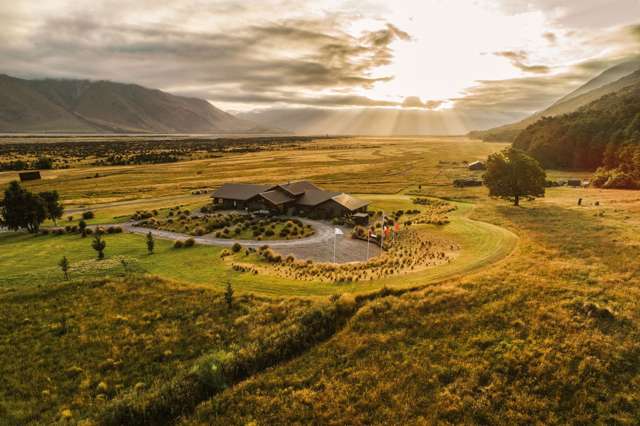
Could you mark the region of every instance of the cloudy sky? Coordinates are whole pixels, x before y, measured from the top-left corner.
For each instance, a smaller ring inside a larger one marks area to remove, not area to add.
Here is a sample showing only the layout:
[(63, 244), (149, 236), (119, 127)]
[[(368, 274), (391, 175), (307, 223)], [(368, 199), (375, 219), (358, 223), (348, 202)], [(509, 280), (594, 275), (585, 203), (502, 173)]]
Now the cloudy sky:
[(288, 121), (313, 122), (313, 131), (336, 132), (336, 120), (370, 124), (382, 133), (391, 132), (399, 119), (420, 122), (419, 133), (456, 133), (508, 123), (542, 109), (612, 65), (640, 54), (640, 0), (395, 0), (259, 0), (102, 1), (52, 0), (16, 0), (0, 2), (0, 73), (29, 78), (44, 77), (102, 79), (136, 83), (177, 93), (205, 98), (218, 107), (261, 121), (273, 121), (286, 126)]

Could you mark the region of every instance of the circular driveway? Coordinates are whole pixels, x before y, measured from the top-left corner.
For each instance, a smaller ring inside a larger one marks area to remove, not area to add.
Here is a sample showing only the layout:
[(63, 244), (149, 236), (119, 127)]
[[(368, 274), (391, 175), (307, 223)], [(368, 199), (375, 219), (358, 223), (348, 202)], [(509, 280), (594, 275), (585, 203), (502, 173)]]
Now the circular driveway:
[[(335, 237), (335, 257), (337, 263), (360, 262), (378, 255), (382, 251), (378, 246), (359, 240), (351, 239), (351, 230), (348, 228), (336, 226), (323, 222), (306, 219), (299, 219), (306, 225), (311, 225), (315, 232), (312, 236), (300, 239), (263, 241), (253, 240), (240, 240), (216, 238), (211, 234), (196, 237), (174, 232), (146, 228), (137, 226), (133, 223), (127, 223), (120, 225), (124, 231), (139, 234), (146, 234), (150, 232), (156, 238), (175, 241), (193, 238), (197, 244), (224, 247), (230, 247), (237, 243), (246, 248), (257, 248), (267, 245), (282, 255), (286, 256), (291, 255), (298, 259), (311, 260), (318, 262), (333, 262), (334, 248), (334, 235)], [(335, 228), (341, 229), (345, 235), (335, 236)]]

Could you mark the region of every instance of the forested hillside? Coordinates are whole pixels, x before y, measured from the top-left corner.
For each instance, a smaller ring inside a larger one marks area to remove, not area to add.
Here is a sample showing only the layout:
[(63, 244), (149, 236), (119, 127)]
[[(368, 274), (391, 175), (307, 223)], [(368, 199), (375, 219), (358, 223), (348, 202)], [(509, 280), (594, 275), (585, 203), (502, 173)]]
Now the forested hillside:
[[(604, 96), (573, 113), (551, 118), (545, 117), (521, 132), (514, 142), (514, 146), (530, 153), (547, 167), (592, 170), (598, 169), (594, 184), (605, 187), (640, 187), (640, 82), (614, 93)], [(640, 76), (640, 70), (633, 74)]]

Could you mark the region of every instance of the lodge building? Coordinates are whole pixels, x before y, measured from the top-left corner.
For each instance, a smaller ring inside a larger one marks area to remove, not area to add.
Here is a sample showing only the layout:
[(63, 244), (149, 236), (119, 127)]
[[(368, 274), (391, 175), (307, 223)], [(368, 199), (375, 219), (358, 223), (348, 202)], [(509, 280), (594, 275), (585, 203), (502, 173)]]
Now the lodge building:
[(308, 181), (300, 181), (283, 184), (269, 185), (229, 183), (224, 184), (212, 194), (214, 204), (221, 204), (226, 209), (256, 211), (265, 210), (273, 213), (295, 215), (303, 214), (320, 218), (329, 218), (366, 213), (369, 203), (340, 192), (325, 191)]

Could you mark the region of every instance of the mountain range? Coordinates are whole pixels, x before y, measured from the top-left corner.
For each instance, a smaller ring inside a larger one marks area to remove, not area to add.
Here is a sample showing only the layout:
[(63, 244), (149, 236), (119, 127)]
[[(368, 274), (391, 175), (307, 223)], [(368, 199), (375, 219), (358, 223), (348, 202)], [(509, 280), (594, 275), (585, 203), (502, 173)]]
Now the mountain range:
[(261, 133), (274, 131), (249, 121), (238, 118), (215, 107), (205, 100), (179, 96), (133, 84), (126, 84), (106, 81), (44, 79), (40, 80), (28, 80), (0, 74), (0, 133), (27, 132), (95, 133)]
[(560, 99), (544, 110), (536, 113), (518, 122), (482, 131), (475, 131), (468, 133), (470, 137), (482, 139), (486, 141), (507, 142), (513, 142), (522, 131), (544, 117), (554, 117), (574, 112), (606, 95), (613, 93), (640, 82), (640, 74), (635, 72), (640, 68), (640, 59), (634, 59), (622, 63), (610, 68), (569, 94)]

